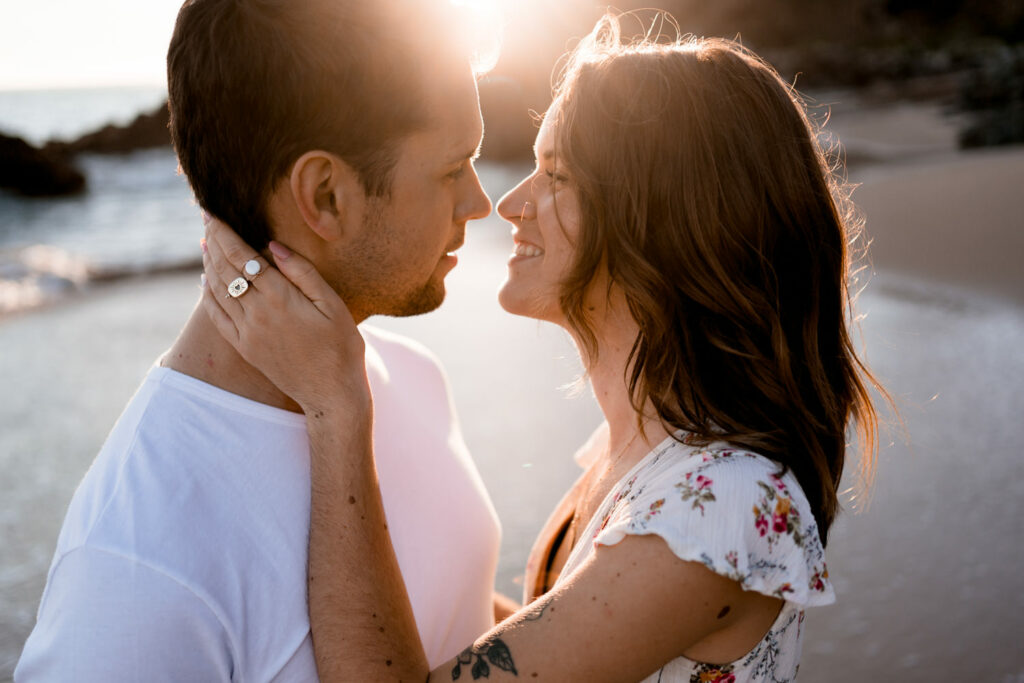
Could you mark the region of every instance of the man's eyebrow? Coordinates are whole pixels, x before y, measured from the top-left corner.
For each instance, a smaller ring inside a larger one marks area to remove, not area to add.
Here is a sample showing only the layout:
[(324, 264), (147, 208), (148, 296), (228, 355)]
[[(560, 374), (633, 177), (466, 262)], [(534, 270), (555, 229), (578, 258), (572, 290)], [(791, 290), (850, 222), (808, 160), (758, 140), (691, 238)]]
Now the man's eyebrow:
[(473, 149), (451, 157), (451, 161), (448, 163), (455, 163), (469, 159), (474, 161), (480, 157), (482, 146), (482, 139)]

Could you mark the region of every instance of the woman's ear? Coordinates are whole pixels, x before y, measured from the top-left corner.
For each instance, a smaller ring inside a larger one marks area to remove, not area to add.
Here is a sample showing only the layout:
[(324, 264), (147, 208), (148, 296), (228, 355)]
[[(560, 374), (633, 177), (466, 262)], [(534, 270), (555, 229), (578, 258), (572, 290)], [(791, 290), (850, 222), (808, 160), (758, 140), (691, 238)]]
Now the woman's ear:
[(289, 186), (298, 211), (309, 228), (325, 241), (335, 241), (342, 238), (349, 220), (356, 215), (356, 205), (363, 200), (362, 187), (354, 170), (336, 155), (320, 150), (305, 152), (294, 164), (289, 177)]

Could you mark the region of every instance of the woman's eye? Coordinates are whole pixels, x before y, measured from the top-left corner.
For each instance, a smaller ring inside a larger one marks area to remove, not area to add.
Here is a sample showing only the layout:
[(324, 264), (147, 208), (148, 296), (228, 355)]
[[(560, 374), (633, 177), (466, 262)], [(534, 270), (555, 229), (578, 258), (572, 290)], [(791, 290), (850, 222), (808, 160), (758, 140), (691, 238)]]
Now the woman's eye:
[(561, 174), (556, 173), (552, 171), (546, 170), (545, 175), (554, 183), (559, 183), (567, 181), (567, 177)]
[(467, 165), (463, 164), (451, 172), (445, 176), (452, 179), (457, 179), (464, 175)]

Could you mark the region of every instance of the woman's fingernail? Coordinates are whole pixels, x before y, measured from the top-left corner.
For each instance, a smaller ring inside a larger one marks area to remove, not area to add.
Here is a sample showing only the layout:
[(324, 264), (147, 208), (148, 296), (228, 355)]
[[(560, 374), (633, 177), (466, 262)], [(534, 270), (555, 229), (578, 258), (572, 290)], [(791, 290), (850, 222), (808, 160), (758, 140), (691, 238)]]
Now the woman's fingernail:
[(275, 241), (271, 241), (268, 246), (277, 261), (278, 260), (283, 261), (288, 259), (291, 255), (290, 250), (282, 244)]
[(205, 238), (201, 238), (200, 241), (201, 248), (203, 253), (207, 253), (208, 249), (207, 246), (207, 242)]
[(205, 210), (201, 210), (201, 214), (204, 225), (208, 225), (212, 219), (209, 213)]
[(200, 282), (200, 287), (204, 290), (207, 286), (207, 279), (205, 273), (201, 273)]

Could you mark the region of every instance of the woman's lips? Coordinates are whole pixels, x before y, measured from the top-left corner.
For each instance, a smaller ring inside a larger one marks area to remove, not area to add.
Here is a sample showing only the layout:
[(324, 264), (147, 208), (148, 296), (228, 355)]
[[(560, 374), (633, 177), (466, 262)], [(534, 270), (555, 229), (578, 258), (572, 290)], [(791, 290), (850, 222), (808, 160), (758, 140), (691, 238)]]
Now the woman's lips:
[(509, 264), (516, 263), (524, 261), (544, 255), (544, 250), (538, 246), (532, 243), (524, 241), (516, 240), (514, 244), (514, 248), (512, 253), (509, 258)]

